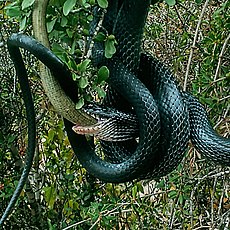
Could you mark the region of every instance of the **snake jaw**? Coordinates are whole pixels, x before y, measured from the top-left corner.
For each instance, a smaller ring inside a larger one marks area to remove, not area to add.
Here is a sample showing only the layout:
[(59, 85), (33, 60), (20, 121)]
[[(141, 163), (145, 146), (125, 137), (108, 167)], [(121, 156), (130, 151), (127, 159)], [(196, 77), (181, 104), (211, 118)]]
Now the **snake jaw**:
[(76, 125), (72, 127), (72, 130), (78, 134), (85, 135), (87, 134), (92, 135), (96, 135), (100, 129), (100, 127), (101, 129), (100, 124), (97, 123), (97, 124), (90, 126), (86, 126)]
[(72, 130), (76, 133), (82, 135), (88, 135), (93, 136), (98, 139), (105, 141), (124, 141), (132, 139), (137, 137), (138, 135), (138, 125), (137, 121), (132, 121), (132, 124), (129, 123), (127, 124), (120, 118), (121, 119), (113, 117), (112, 118), (108, 118), (100, 119), (97, 123), (93, 125), (83, 126), (78, 124), (72, 127)]
[(77, 124), (71, 128), (76, 133), (82, 135), (88, 135), (93, 136), (98, 139), (105, 141), (124, 141), (132, 139), (137, 137), (139, 132), (138, 122), (136, 116), (131, 113), (127, 113), (120, 111), (113, 109), (115, 108), (104, 107), (103, 105), (99, 105), (94, 103), (95, 104), (86, 105), (83, 109), (84, 112), (92, 117), (97, 120), (97, 123), (92, 125), (83, 125)]
[(92, 136), (98, 139), (105, 141), (116, 141), (109, 135), (108, 134), (108, 128), (105, 127), (106, 122), (108, 124), (109, 122), (98, 121), (98, 123), (93, 125), (89, 126), (76, 125), (72, 127), (72, 130), (76, 133), (82, 135), (87, 135)]

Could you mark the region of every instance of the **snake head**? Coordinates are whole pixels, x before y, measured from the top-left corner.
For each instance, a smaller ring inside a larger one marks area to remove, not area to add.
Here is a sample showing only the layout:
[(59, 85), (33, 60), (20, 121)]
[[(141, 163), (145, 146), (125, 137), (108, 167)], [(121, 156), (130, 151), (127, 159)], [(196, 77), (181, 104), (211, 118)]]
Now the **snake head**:
[(123, 141), (132, 139), (138, 137), (138, 123), (137, 119), (135, 115), (131, 113), (127, 113), (119, 111), (113, 108), (103, 106), (95, 104), (84, 106), (83, 111), (90, 115), (94, 117), (98, 121), (96, 124), (87, 126), (77, 124), (71, 128), (78, 134), (85, 135), (89, 135), (105, 141)]

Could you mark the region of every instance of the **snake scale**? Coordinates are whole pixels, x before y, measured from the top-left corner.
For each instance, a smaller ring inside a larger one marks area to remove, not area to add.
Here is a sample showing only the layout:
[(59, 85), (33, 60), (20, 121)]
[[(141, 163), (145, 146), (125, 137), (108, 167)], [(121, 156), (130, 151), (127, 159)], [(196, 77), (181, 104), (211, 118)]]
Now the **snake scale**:
[[(97, 156), (93, 148), (84, 136), (76, 134), (72, 129), (73, 123), (79, 123), (82, 127), (91, 125), (95, 125), (96, 120), (86, 113), (82, 112), (82, 119), (75, 116), (69, 118), (69, 113), (63, 115), (67, 134), (74, 151), (82, 164), (89, 172), (102, 180), (112, 182), (123, 182), (135, 179), (156, 178), (165, 175), (174, 169), (180, 162), (183, 157), (190, 138), (197, 149), (210, 160), (223, 165), (230, 165), (230, 140), (217, 135), (209, 123), (206, 113), (199, 101), (189, 94), (180, 90), (173, 76), (163, 63), (147, 54), (141, 52), (141, 39), (150, 1), (111, 0), (102, 26), (110, 33), (114, 34), (118, 42), (117, 51), (112, 59), (106, 60), (103, 56), (103, 46), (95, 44), (92, 57), (93, 62), (98, 66), (106, 64), (110, 71), (109, 83), (111, 87), (107, 97), (104, 101), (104, 106), (111, 107), (120, 111), (118, 116), (114, 116), (115, 121), (111, 125), (121, 124), (120, 115), (132, 114), (136, 121), (132, 123), (134, 130), (139, 130), (137, 143), (135, 136), (126, 141), (112, 142), (101, 141), (101, 145), (104, 151), (104, 159)], [(32, 161), (35, 144), (35, 124), (33, 103), (24, 64), (18, 47), (24, 48), (30, 51), (50, 69), (58, 86), (58, 91), (66, 94), (73, 109), (73, 104), (77, 102), (77, 94), (74, 90), (70, 74), (66, 66), (45, 47), (35, 40), (29, 37), (17, 34), (11, 36), (8, 42), (9, 51), (16, 68), (22, 90), (26, 108), (28, 123), (28, 133), (31, 140), (28, 147), (29, 157), (17, 189), (0, 222), (0, 227), (9, 214), (27, 178)], [(60, 103), (55, 107), (62, 115), (63, 109)], [(124, 127), (127, 128), (131, 124), (123, 122)], [(95, 114), (95, 108), (91, 108), (90, 112)], [(107, 133), (113, 138), (114, 133)], [(120, 128), (121, 136), (124, 130)], [(88, 122), (83, 122), (85, 117)], [(55, 84), (54, 93), (57, 87)], [(48, 92), (50, 90), (44, 86)], [(100, 116), (100, 111), (96, 114)]]

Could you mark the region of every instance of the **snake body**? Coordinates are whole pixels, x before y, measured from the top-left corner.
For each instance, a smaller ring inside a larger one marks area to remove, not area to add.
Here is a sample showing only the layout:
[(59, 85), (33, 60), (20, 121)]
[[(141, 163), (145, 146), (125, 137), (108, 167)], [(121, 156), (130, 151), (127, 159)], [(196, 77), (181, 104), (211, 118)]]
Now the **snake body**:
[[(176, 167), (182, 158), (187, 147), (189, 137), (196, 148), (206, 157), (210, 160), (220, 164), (230, 165), (230, 143), (229, 139), (220, 137), (212, 128), (202, 105), (191, 95), (180, 90), (176, 81), (166, 66), (155, 58), (145, 54), (140, 55), (141, 39), (146, 16), (143, 8), (148, 8), (148, 2), (134, 1), (125, 0), (127, 1), (112, 1), (104, 21), (104, 26), (107, 30), (108, 34), (114, 33), (118, 42), (116, 57), (118, 57), (129, 71), (134, 72), (150, 91), (157, 103), (160, 112), (161, 126), (162, 130), (160, 140), (161, 141), (158, 153), (159, 158), (149, 163), (153, 165), (145, 168), (152, 168), (147, 174), (142, 170), (143, 177), (158, 177), (166, 174)], [(112, 162), (119, 163), (130, 157), (135, 150), (136, 146), (135, 140), (119, 143), (113, 143), (101, 142), (107, 159)], [(120, 101), (125, 99), (112, 92), (110, 95), (111, 99), (106, 100), (105, 104), (127, 112), (132, 112), (130, 107), (126, 102), (121, 103)], [(101, 47), (96, 45), (95, 58), (94, 63), (102, 62), (103, 64), (108, 62), (99, 56), (102, 52), (97, 50)], [(137, 126), (138, 122), (134, 122), (132, 126)], [(128, 150), (127, 146), (133, 146)], [(134, 131), (138, 127), (133, 127)], [(127, 127), (125, 127), (124, 132), (126, 131)]]
[[(196, 147), (211, 160), (226, 165), (230, 165), (230, 139), (221, 138), (214, 132), (200, 103), (189, 94), (181, 91), (172, 75), (163, 64), (151, 56), (141, 53), (141, 39), (150, 1), (110, 0), (103, 27), (115, 35), (118, 42), (117, 52), (111, 60), (106, 60), (103, 56), (103, 46), (95, 44), (93, 57), (94, 63), (98, 66), (106, 64), (110, 71), (110, 84), (112, 88), (104, 102), (105, 106), (111, 106), (122, 111), (120, 112), (135, 114), (137, 122), (134, 122), (134, 129), (139, 130), (139, 143), (134, 139), (112, 143), (102, 142), (105, 156), (105, 160), (97, 156), (93, 148), (84, 136), (76, 134), (72, 129), (73, 123), (79, 123), (83, 125), (95, 125), (95, 119), (85, 113), (80, 114), (75, 111), (73, 116), (69, 117), (69, 113), (63, 113), (65, 107), (60, 100), (56, 106), (64, 118), (65, 126), (71, 144), (81, 163), (89, 172), (102, 180), (112, 182), (124, 182), (138, 178), (159, 177), (172, 171), (180, 162), (187, 147), (188, 139), (191, 138)], [(31, 138), (29, 145), (30, 154), (34, 152), (35, 142), (35, 125), (33, 104), (24, 66), (18, 47), (24, 48), (30, 51), (50, 69), (57, 83), (49, 97), (52, 98), (59, 89), (60, 95), (68, 96), (71, 109), (77, 100), (77, 95), (72, 83), (69, 71), (63, 63), (45, 47), (33, 39), (23, 35), (12, 35), (8, 42), (9, 50), (17, 70), (27, 110), (28, 128), (28, 133)], [(22, 181), (0, 221), (0, 226), (7, 217), (27, 178), (29, 170), (25, 167), (26, 171), (22, 176)], [(31, 154), (27, 165), (31, 165), (33, 154)], [(49, 92), (49, 86), (45, 87)], [(125, 102), (120, 103), (120, 99)]]
[(189, 113), (190, 129), (190, 138), (192, 143), (195, 147), (204, 157), (213, 162), (217, 164), (225, 165), (226, 166), (230, 166), (230, 139), (222, 137), (215, 131), (211, 125), (204, 107), (195, 97), (188, 93), (184, 93), (184, 98), (185, 96), (188, 106)]
[[(107, 19), (104, 25), (108, 32), (115, 34), (118, 41), (116, 57), (118, 57), (129, 71), (134, 72), (150, 91), (154, 98), (157, 102), (160, 113), (162, 130), (160, 139), (161, 143), (157, 154), (159, 157), (154, 159), (149, 165), (144, 168), (139, 176), (140, 178), (153, 177), (159, 177), (166, 174), (176, 167), (182, 158), (188, 144), (189, 137), (195, 146), (206, 157), (210, 160), (220, 164), (230, 165), (230, 143), (229, 139), (220, 137), (212, 128), (202, 105), (192, 95), (181, 91), (170, 72), (161, 62), (143, 53), (140, 61), (140, 48), (141, 34), (143, 22), (136, 21), (137, 18), (144, 20), (143, 14), (140, 10), (144, 3), (139, 1), (126, 1), (110, 2), (112, 7), (108, 9), (108, 14), (113, 20)], [(103, 142), (104, 152), (107, 160), (114, 163), (121, 163), (132, 155), (137, 145), (134, 140), (121, 143), (111, 143)], [(131, 108), (126, 105), (122, 107), (120, 102), (123, 98), (116, 94), (111, 96), (113, 101), (107, 100), (105, 104), (119, 109), (127, 108)], [(100, 57), (101, 51), (97, 51), (99, 46), (96, 46), (95, 57), (96, 61), (103, 62), (103, 57)], [(71, 145), (76, 145), (73, 140)], [(87, 167), (86, 163), (81, 162)], [(126, 148), (131, 145), (130, 149)]]

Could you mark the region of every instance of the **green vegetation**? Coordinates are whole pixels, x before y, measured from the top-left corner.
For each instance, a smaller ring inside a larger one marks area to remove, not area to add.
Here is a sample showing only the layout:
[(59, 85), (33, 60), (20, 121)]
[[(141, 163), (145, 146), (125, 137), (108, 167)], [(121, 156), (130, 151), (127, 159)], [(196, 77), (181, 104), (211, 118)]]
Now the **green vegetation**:
[[(65, 134), (61, 118), (54, 112), (45, 95), (38, 76), (37, 61), (24, 51), (24, 55), (30, 76), (37, 115), (37, 139), (38, 143), (33, 167), (27, 184), (21, 195), (16, 208), (6, 225), (6, 229), (153, 229), (229, 229), (230, 207), (230, 194), (229, 167), (221, 167), (206, 161), (191, 145), (184, 159), (175, 171), (157, 181), (142, 181), (115, 185), (110, 183), (106, 184), (92, 177), (82, 168), (72, 150)], [(229, 137), (229, 104), (230, 73), (229, 64), (229, 53), (230, 4), (228, 0), (215, 1), (210, 0), (205, 8), (205, 1), (166, 0), (151, 7), (145, 31), (144, 44), (145, 49), (165, 62), (175, 74), (180, 84), (199, 98), (201, 102), (205, 104), (211, 121), (216, 130), (223, 136)], [(31, 35), (31, 13), (33, 0), (19, 0), (15, 1), (0, 1), (0, 74), (1, 78), (0, 95), (0, 216), (7, 205), (19, 179), (26, 154), (27, 135), (25, 113), (20, 91), (11, 61), (6, 48), (6, 41), (12, 32), (22, 31)], [(81, 107), (85, 101), (94, 98), (103, 98), (105, 93), (103, 89), (108, 75), (105, 67), (99, 70), (95, 70), (88, 59), (85, 38), (89, 32), (89, 23), (92, 19), (91, 8), (96, 2), (102, 7), (106, 7), (107, 0), (80, 0), (50, 0), (50, 4), (47, 14), (47, 23), (52, 49), (72, 70), (74, 79), (80, 88), (81, 102), (76, 106)], [(101, 34), (97, 37), (107, 44), (108, 56), (114, 52), (115, 41), (113, 35)], [(200, 18), (203, 7), (204, 15)], [(200, 25), (197, 31), (196, 29), (200, 20)], [(77, 58), (79, 64), (74, 64)]]

